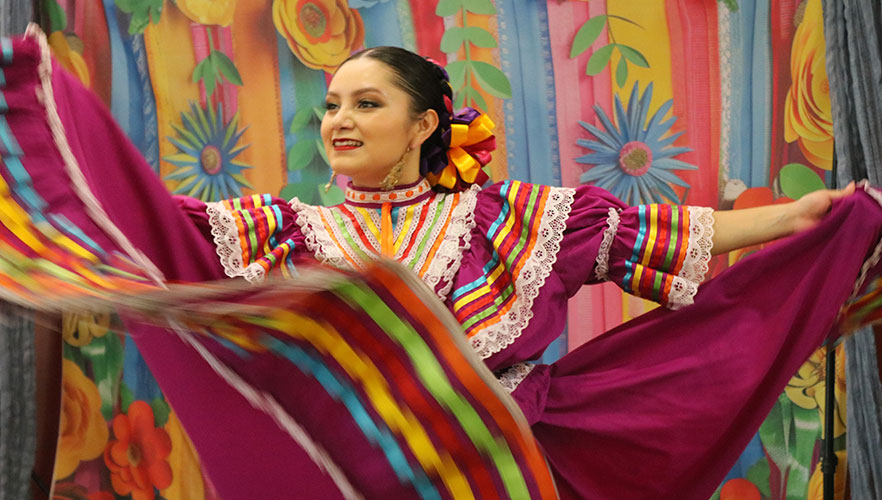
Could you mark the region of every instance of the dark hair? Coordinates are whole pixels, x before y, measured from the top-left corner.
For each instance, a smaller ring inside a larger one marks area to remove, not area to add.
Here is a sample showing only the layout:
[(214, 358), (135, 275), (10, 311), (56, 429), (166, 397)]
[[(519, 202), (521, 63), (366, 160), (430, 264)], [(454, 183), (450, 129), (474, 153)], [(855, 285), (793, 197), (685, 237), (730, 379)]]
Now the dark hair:
[(367, 57), (384, 63), (393, 73), (396, 84), (411, 97), (411, 113), (416, 117), (430, 109), (435, 110), (439, 118), (439, 123), (436, 129), (421, 147), (420, 173), (424, 176), (428, 173), (439, 173), (447, 163), (446, 153), (449, 146), (451, 113), (448, 109), (448, 103), (452, 103), (452, 91), (446, 71), (439, 65), (419, 55), (399, 47), (389, 46), (381, 46), (364, 50), (354, 54), (344, 61), (340, 66), (351, 60)]

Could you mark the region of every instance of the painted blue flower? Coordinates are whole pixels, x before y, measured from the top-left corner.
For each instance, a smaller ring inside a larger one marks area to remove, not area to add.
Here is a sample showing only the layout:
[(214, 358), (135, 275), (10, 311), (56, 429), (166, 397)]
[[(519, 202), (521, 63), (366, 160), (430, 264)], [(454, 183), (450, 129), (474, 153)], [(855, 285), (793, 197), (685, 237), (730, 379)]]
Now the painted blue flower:
[(594, 109), (605, 130), (601, 130), (593, 125), (580, 121), (580, 125), (593, 135), (596, 140), (577, 139), (578, 145), (593, 151), (576, 159), (578, 163), (592, 165), (580, 176), (580, 182), (603, 188), (630, 205), (671, 202), (679, 204), (683, 202), (671, 186), (678, 186), (688, 189), (689, 185), (672, 172), (676, 170), (697, 170), (695, 166), (673, 157), (692, 150), (691, 148), (671, 146), (684, 132), (667, 135), (677, 117), (664, 118), (674, 104), (672, 100), (666, 101), (646, 122), (652, 95), (652, 83), (648, 85), (642, 95), (639, 95), (639, 83), (635, 82), (630, 96), (628, 109), (625, 110), (618, 95), (613, 99), (618, 128), (598, 105)]
[(238, 113), (225, 125), (220, 105), (216, 109), (211, 106), (203, 107), (191, 101), (189, 112), (185, 111), (181, 113), (181, 126), (171, 124), (178, 135), (166, 138), (177, 147), (178, 153), (162, 158), (179, 168), (166, 176), (165, 180), (180, 181), (172, 192), (196, 197), (204, 201), (213, 201), (242, 196), (242, 187), (252, 187), (241, 172), (252, 167), (234, 159), (249, 146), (237, 146), (245, 128), (238, 130)]

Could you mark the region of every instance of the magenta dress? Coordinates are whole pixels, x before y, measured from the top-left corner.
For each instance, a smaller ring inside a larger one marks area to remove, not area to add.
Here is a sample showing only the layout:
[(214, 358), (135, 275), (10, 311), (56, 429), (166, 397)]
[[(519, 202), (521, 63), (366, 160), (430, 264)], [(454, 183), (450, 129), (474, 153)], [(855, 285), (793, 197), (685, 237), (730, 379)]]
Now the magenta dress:
[[(455, 194), (437, 194), (424, 181), (388, 192), (347, 188), (345, 203), (327, 209), (260, 195), (210, 204), (180, 197), (179, 202), (215, 246), (226, 275), (258, 282), (271, 273), (293, 274), (296, 259), (310, 256), (335, 266), (359, 268), (383, 253), (411, 267), (456, 316), (474, 348), (521, 406), (548, 460), (563, 499), (708, 498), (740, 454), (799, 365), (831, 335), (841, 305), (850, 297), (862, 265), (878, 243), (882, 212), (877, 202), (864, 191), (839, 202), (818, 228), (772, 245), (702, 286), (711, 253), (714, 213), (708, 208), (662, 205), (628, 207), (604, 190), (594, 187), (558, 188), (508, 181)], [(565, 327), (567, 301), (582, 285), (612, 280), (626, 291), (665, 305), (584, 345), (550, 365), (531, 364)]]
[[(699, 287), (706, 274), (711, 247), (714, 214), (706, 208), (658, 205), (628, 207), (602, 189), (546, 187), (508, 181), (455, 194), (437, 194), (421, 182), (388, 192), (348, 190), (346, 203), (326, 209), (260, 195), (212, 204), (171, 196), (97, 100), (49, 60), (45, 46), (27, 38), (15, 45), (15, 63), (5, 68), (4, 94), (11, 110), (6, 115), (39, 194), (62, 213), (83, 215), (101, 206), (104, 225), (120, 232), (106, 245), (136, 248), (129, 257), (148, 260), (169, 281), (201, 281), (231, 276), (259, 282), (269, 274), (296, 275), (298, 258), (314, 258), (331, 265), (358, 269), (383, 253), (411, 268), (455, 315), (475, 350), (521, 406), (546, 457), (562, 498), (638, 499), (673, 498), (704, 500), (709, 497), (753, 435), (796, 369), (826, 339), (837, 336), (838, 313), (867, 275), (877, 275), (882, 209), (872, 189), (835, 202), (832, 212), (814, 229), (769, 246)], [(224, 498), (341, 498), (334, 484), (267, 414), (251, 406), (176, 337), (145, 327), (133, 337), (200, 453), (201, 460)], [(567, 301), (582, 285), (612, 280), (625, 290), (665, 305), (585, 344), (551, 365), (530, 364), (565, 327)], [(267, 383), (284, 384), (286, 374), (264, 371)], [(357, 478), (370, 499), (371, 478)], [(58, 117), (46, 119), (49, 100)], [(74, 183), (66, 176), (75, 170), (83, 175)]]

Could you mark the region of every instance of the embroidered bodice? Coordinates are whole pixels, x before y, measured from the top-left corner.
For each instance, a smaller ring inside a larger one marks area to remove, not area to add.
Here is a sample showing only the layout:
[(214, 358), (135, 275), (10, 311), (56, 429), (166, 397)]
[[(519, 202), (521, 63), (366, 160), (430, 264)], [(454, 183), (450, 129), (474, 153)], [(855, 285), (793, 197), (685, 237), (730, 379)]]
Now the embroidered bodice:
[(505, 181), (482, 190), (476, 186), (460, 193), (437, 193), (424, 181), (390, 191), (348, 188), (344, 203), (328, 208), (259, 195), (206, 204), (185, 198), (182, 203), (206, 235), (210, 234), (227, 275), (257, 282), (270, 273), (295, 275), (297, 258), (311, 257), (334, 266), (360, 268), (382, 254), (403, 263), (421, 277), (454, 314), (478, 354), (486, 360), (491, 369), (504, 368), (537, 357), (565, 326), (567, 301), (583, 284), (611, 280), (627, 291), (673, 308), (690, 304), (705, 273), (710, 254), (713, 219), (711, 210), (693, 207), (660, 205), (629, 207), (602, 189), (589, 186), (572, 189)]

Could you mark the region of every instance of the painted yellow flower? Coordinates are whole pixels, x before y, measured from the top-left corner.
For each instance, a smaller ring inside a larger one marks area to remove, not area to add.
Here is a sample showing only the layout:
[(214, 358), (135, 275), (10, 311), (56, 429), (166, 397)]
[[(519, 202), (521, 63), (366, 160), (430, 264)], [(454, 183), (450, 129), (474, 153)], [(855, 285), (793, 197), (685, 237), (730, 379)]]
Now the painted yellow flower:
[[(821, 348), (814, 353), (801, 367), (785, 388), (785, 392), (791, 401), (798, 406), (805, 409), (818, 409), (820, 420), (823, 426), (825, 414), (826, 368), (826, 348)], [(835, 401), (834, 416), (834, 437), (842, 436), (846, 429), (846, 395), (845, 372), (845, 357), (844, 344), (840, 343), (835, 350), (836, 364), (834, 397)]]
[(205, 25), (229, 26), (232, 22), (236, 4), (235, 0), (176, 0), (175, 4), (182, 13), (193, 22)]
[[(60, 31), (55, 31), (48, 36), (48, 43), (56, 60), (69, 72), (78, 78), (85, 87), (90, 87), (90, 77), (88, 68), (82, 56), (81, 51), (77, 51), (72, 48), (69, 38), (79, 43), (79, 39), (74, 35), (66, 35)], [(78, 43), (74, 45), (82, 45)]]
[[(836, 451), (835, 454), (838, 460), (834, 478), (834, 500), (844, 500), (845, 496), (847, 469), (847, 455), (845, 450), (841, 451)], [(823, 474), (821, 468), (822, 463), (818, 462), (809, 481), (806, 500), (823, 500)]]
[(303, 64), (311, 68), (332, 72), (356, 49), (364, 43), (364, 28), (362, 19), (358, 11), (350, 8), (346, 0), (273, 0), (273, 21), (277, 30), (286, 40), (290, 49)]
[(785, 101), (784, 131), (786, 141), (791, 143), (797, 141), (807, 160), (817, 167), (828, 170), (832, 169), (833, 145), (833, 130), (829, 84), (825, 67), (825, 43), (821, 0), (806, 0), (803, 17), (794, 35), (791, 53), (791, 70), (792, 84)]
[(199, 460), (195, 449), (174, 411), (172, 411), (164, 428), (170, 437), (171, 443), (171, 452), (167, 459), (172, 471), (172, 481), (170, 485), (161, 491), (162, 497), (168, 500), (205, 500), (205, 488)]
[(96, 337), (103, 337), (108, 333), (110, 322), (110, 313), (64, 313), (62, 317), (62, 338), (69, 344), (73, 346), (80, 347), (87, 345)]
[(81, 461), (87, 461), (100, 457), (108, 440), (109, 433), (107, 423), (100, 412), (101, 400), (98, 390), (94, 383), (86, 377), (78, 365), (70, 360), (64, 359), (62, 369), (62, 398), (59, 433), (59, 441), (54, 476), (57, 480), (73, 474)]

